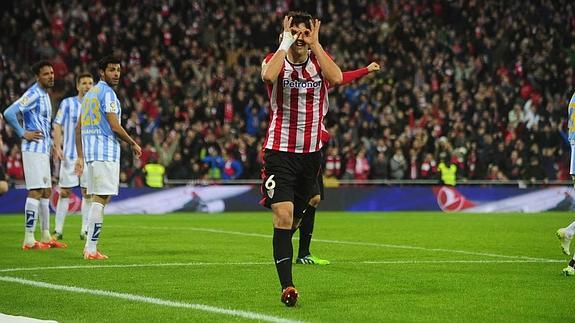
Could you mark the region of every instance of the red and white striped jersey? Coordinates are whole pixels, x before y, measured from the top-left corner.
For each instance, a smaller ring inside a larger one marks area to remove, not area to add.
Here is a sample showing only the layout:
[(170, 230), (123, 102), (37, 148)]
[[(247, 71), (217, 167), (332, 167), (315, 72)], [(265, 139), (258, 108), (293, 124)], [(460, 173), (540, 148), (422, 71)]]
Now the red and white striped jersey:
[[(321, 140), (321, 132), (323, 120), (328, 108), (328, 97), (327, 90), (328, 86), (321, 73), (321, 69), (318, 61), (314, 54), (310, 51), (307, 62), (300, 64), (293, 64), (285, 59), (281, 70), (275, 83), (271, 84), (266, 84), (270, 101), (270, 122), (263, 148), (287, 152), (300, 153), (310, 153), (320, 150), (323, 144)], [(271, 59), (273, 53), (267, 55), (264, 61), (264, 65)]]

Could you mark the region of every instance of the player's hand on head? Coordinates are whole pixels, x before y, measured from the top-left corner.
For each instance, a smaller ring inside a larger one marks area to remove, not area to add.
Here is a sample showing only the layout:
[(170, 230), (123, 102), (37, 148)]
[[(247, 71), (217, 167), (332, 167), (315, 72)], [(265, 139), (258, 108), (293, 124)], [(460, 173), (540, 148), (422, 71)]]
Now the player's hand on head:
[(43, 135), (41, 131), (25, 131), (24, 135), (22, 136), (27, 140), (32, 141), (36, 141), (42, 139), (43, 137)]
[(296, 39), (297, 34), (298, 30), (297, 28), (291, 26), (292, 21), (294, 17), (290, 17), (286, 16), (285, 18), (284, 16), (283, 27), (283, 32), (280, 38), (280, 45), (279, 49), (287, 51), (295, 41)]
[(306, 29), (302, 31), (301, 32), (301, 38), (306, 44), (311, 45), (319, 43), (319, 31), (321, 23), (321, 21), (317, 19), (311, 19), (310, 21), (311, 31), (310, 29)]
[(381, 70), (380, 69), (380, 65), (378, 64), (379, 63), (374, 62), (370, 63), (367, 67), (369, 73), (373, 72)]
[(294, 17), (288, 17), (287, 14), (284, 18), (283, 23), (283, 31), (286, 32), (291, 32), (292, 30), (291, 26), (293, 18)]

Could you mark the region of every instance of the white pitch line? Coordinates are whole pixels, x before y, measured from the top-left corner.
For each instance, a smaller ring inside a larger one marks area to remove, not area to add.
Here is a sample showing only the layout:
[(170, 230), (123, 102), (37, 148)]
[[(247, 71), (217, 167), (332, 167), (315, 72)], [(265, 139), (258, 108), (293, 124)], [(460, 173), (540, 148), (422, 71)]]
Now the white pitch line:
[[(218, 263), (164, 263), (136, 264), (82, 265), (58, 266), (30, 267), (0, 269), (0, 272), (19, 272), (32, 271), (51, 270), (74, 269), (89, 269), (128, 268), (149, 268), (166, 267), (223, 266), (252, 266), (273, 265), (272, 261), (268, 262), (250, 262)], [(556, 260), (552, 259), (546, 260), (530, 260), (526, 259), (504, 260), (459, 260), (379, 260), (357, 261), (333, 261), (332, 264), (337, 265), (378, 264), (468, 264), (495, 264), (518, 263), (562, 263), (566, 260)]]
[(566, 260), (551, 260), (553, 259), (545, 260), (524, 260), (518, 259), (516, 260), (428, 260), (430, 261), (422, 260), (415, 260), (411, 261), (407, 260), (392, 261), (364, 261), (360, 263), (367, 264), (494, 264), (517, 263), (562, 263)]
[(211, 313), (220, 314), (267, 322), (299, 322), (278, 317), (252, 312), (222, 308), (201, 304), (197, 304), (174, 301), (132, 294), (115, 292), (95, 289), (90, 289), (72, 286), (60, 285), (38, 281), (29, 280), (15, 277), (0, 276), (0, 281), (8, 282), (37, 287), (70, 292), (117, 298), (132, 301), (172, 307), (193, 309)]
[[(544, 261), (553, 261), (553, 259), (543, 258), (539, 258), (524, 256), (505, 255), (490, 253), (478, 252), (439, 248), (428, 248), (415, 246), (403, 245), (388, 244), (364, 242), (318, 239), (313, 239), (314, 242), (337, 244), (362, 246), (381, 247), (385, 248), (404, 249), (426, 251), (439, 252), (454, 253), (479, 256), (483, 256), (512, 259), (520, 259)], [(215, 229), (191, 227), (186, 227), (182, 228), (176, 228), (182, 230), (189, 230), (194, 231), (216, 233), (265, 238), (272, 239), (271, 235), (233, 231)], [(157, 227), (139, 226), (129, 228), (146, 229), (173, 230), (177, 229), (171, 227)]]
[(59, 266), (32, 267), (12, 268), (0, 269), (0, 272), (7, 272), (30, 271), (42, 270), (65, 269), (87, 269), (110, 268), (124, 268), (167, 267), (202, 266), (224, 266), (228, 265), (239, 266), (248, 266), (269, 265), (273, 265), (272, 261), (268, 262), (240, 262), (218, 263), (205, 263), (201, 262), (197, 263), (162, 263), (140, 264), (113, 264), (91, 265), (81, 265)]

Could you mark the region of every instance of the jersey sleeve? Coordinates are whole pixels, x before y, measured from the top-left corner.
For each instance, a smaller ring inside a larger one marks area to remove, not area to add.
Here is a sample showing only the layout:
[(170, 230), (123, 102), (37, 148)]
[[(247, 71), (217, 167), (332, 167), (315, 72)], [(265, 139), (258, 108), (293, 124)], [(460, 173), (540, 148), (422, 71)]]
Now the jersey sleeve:
[(28, 90), (23, 94), (21, 98), (20, 98), (14, 103), (17, 105), (20, 112), (26, 112), (30, 110), (36, 106), (36, 104), (35, 104), (39, 99), (39, 95), (36, 91), (32, 91)]
[(63, 100), (60, 104), (58, 111), (54, 119), (54, 123), (60, 125), (62, 124), (65, 117), (68, 109), (66, 109), (66, 100)]
[(369, 74), (367, 67), (364, 67), (359, 69), (351, 71), (346, 71), (342, 73), (343, 80), (340, 84), (340, 85), (344, 85), (349, 83), (366, 75)]

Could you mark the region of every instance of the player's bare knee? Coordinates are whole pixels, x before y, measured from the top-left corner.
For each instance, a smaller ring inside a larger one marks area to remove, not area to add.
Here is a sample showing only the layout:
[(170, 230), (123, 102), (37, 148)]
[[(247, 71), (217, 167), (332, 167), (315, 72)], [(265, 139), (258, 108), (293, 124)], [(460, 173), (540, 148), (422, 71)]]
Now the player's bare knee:
[(308, 202), (310, 206), (316, 207), (320, 204), (321, 200), (321, 196), (319, 195), (315, 195)]
[(87, 199), (93, 198), (92, 197), (92, 195), (87, 193), (87, 189), (83, 187), (81, 189), (82, 198), (83, 197)]
[(93, 198), (93, 202), (99, 203), (105, 205), (108, 203), (110, 196), (98, 195), (94, 195)]
[(42, 198), (43, 192), (43, 190), (41, 189), (30, 189), (28, 193), (28, 197), (34, 199), (38, 199)]
[(68, 188), (61, 188), (60, 192), (60, 196), (63, 198), (69, 198), (70, 194), (71, 194), (71, 190)]
[(281, 202), (272, 205), (272, 209), (274, 216), (274, 227), (282, 229), (291, 229), (293, 220), (293, 204), (290, 202)]
[(50, 198), (52, 191), (52, 189), (50, 188), (44, 188), (42, 191), (42, 198)]

